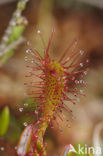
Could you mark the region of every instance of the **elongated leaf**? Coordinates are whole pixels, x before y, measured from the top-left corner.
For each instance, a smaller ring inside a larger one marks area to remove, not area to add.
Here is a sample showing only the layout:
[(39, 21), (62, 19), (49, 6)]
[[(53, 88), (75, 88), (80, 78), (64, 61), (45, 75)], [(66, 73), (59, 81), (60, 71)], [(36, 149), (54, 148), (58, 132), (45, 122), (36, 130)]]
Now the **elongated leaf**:
[(9, 122), (9, 117), (10, 119), (9, 115), (10, 117), (9, 108), (6, 106), (2, 111), (0, 115), (0, 136), (6, 135), (5, 134), (8, 128)]
[(17, 150), (17, 154), (20, 155), (24, 156), (29, 150), (30, 143), (32, 134), (32, 126), (30, 125), (31, 126), (27, 126), (23, 132), (20, 139)]

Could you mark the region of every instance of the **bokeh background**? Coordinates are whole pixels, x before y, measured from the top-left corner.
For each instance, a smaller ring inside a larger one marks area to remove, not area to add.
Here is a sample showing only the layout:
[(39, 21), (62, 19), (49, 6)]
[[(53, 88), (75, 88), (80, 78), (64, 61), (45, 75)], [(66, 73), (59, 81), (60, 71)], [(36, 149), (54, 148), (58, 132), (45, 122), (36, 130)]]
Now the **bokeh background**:
[[(25, 50), (28, 48), (26, 42), (28, 40), (32, 43), (33, 47), (38, 47), (41, 52), (42, 45), (36, 34), (37, 29), (40, 29), (43, 33), (45, 40), (48, 39), (51, 32), (51, 28), (55, 27), (56, 32), (52, 48), (52, 55), (54, 58), (58, 58), (68, 45), (76, 38), (78, 39), (78, 47), (84, 50), (86, 54), (84, 57), (88, 57), (90, 61), (89, 66), (89, 71), (85, 78), (87, 82), (88, 86), (84, 91), (87, 97), (80, 97), (80, 101), (77, 105), (73, 106), (68, 103), (72, 109), (76, 118), (72, 118), (66, 111), (64, 113), (67, 119), (70, 119), (71, 128), (68, 129), (63, 122), (59, 121), (62, 126), (63, 133), (61, 133), (54, 121), (54, 129), (48, 128), (48, 129), (45, 135), (45, 141), (47, 145), (48, 156), (59, 156), (61, 149), (67, 144), (71, 144), (75, 146), (79, 143), (83, 145), (88, 144), (86, 145), (91, 146), (94, 144), (98, 144), (98, 138), (103, 146), (103, 84), (103, 0), (40, 0), (30, 0), (27, 5), (26, 9), (24, 10), (23, 15), (28, 19), (28, 25), (25, 30), (23, 34), (25, 41), (20, 45), (16, 48), (14, 55), (0, 68), (0, 112), (4, 106), (8, 105), (10, 110), (10, 118), (9, 127), (6, 133), (3, 137), (0, 137), (0, 147), (4, 147), (8, 146), (9, 150), (14, 150), (15, 152), (15, 147), (17, 144), (21, 133), (25, 127), (23, 122), (31, 123), (35, 121), (35, 117), (31, 112), (31, 116), (27, 116), (25, 113), (18, 111), (24, 101), (24, 95), (25, 89), (24, 85), (25, 65), (24, 60), (25, 54)], [(14, 11), (16, 7), (17, 1), (15, 0), (0, 0), (0, 38), (2, 38), (4, 32)], [(0, 156), (10, 156), (9, 152), (1, 149), (0, 152)]]

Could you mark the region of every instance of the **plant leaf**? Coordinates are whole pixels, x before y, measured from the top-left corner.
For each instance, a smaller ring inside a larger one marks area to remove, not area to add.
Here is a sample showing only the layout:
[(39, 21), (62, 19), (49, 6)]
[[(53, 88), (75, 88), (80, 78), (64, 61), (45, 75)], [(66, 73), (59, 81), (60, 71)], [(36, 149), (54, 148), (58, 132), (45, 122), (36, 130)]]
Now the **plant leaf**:
[(2, 111), (0, 115), (0, 136), (6, 135), (5, 134), (8, 128), (10, 115), (9, 110), (10, 109), (6, 106)]
[(31, 126), (27, 126), (23, 132), (20, 139), (17, 150), (17, 154), (20, 155), (24, 156), (29, 150), (30, 144), (32, 133), (32, 126), (30, 125)]

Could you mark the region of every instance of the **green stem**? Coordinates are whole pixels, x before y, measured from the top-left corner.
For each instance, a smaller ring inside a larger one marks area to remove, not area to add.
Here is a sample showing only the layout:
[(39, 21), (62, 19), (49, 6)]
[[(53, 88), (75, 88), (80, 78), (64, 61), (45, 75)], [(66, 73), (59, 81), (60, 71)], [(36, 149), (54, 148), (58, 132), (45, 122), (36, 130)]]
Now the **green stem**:
[(14, 51), (14, 50), (17, 46), (19, 44), (24, 40), (20, 40), (22, 39), (20, 38), (27, 24), (27, 20), (21, 15), (23, 10), (26, 8), (26, 2), (27, 4), (28, 0), (19, 0), (19, 2), (17, 4), (17, 8), (13, 14), (13, 15), (5, 32), (3, 37), (2, 38), (0, 45), (0, 62), (2, 66), (12, 55), (13, 57)]

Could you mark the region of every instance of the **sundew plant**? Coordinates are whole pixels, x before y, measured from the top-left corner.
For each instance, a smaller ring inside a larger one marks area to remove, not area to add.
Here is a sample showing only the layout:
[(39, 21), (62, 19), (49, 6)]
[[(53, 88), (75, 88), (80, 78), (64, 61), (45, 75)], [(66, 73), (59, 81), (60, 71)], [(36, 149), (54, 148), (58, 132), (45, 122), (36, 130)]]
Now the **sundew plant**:
[[(26, 66), (29, 73), (25, 75), (26, 79), (32, 80), (30, 82), (26, 82), (23, 84), (27, 86), (27, 93), (34, 103), (30, 104), (24, 104), (24, 108), (20, 108), (20, 112), (24, 109), (31, 109), (38, 113), (39, 113), (39, 117), (37, 121), (38, 122), (33, 123), (30, 125), (26, 125), (26, 127), (24, 131), (21, 136), (20, 140), (18, 144), (17, 153), (20, 156), (43, 156), (47, 155), (46, 150), (45, 144), (43, 140), (47, 127), (51, 125), (52, 120), (55, 120), (59, 128), (60, 126), (57, 120), (56, 121), (56, 116), (57, 116), (61, 119), (59, 120), (64, 120), (63, 109), (67, 110), (72, 116), (72, 111), (65, 103), (66, 100), (74, 105), (79, 99), (78, 95), (82, 95), (85, 96), (82, 89), (78, 89), (87, 86), (86, 81), (83, 80), (84, 75), (86, 75), (88, 70), (87, 66), (88, 60), (89, 59), (83, 60), (83, 62), (80, 61), (84, 52), (83, 50), (76, 50), (77, 40), (74, 40), (71, 44), (62, 54), (58, 60), (54, 60), (51, 56), (51, 51), (50, 49), (55, 32), (53, 28), (49, 40), (47, 45), (46, 45), (42, 34), (40, 30), (37, 31), (38, 35), (40, 35), (42, 41), (44, 46), (44, 54), (42, 57), (39, 52), (36, 48), (32, 48), (30, 42), (29, 44), (30, 48), (26, 50), (26, 54), (25, 59), (26, 62), (31, 62)], [(67, 121), (67, 128), (71, 128), (70, 127), (68, 120)], [(76, 86), (80, 84), (80, 87)], [(36, 104), (36, 109), (35, 106), (35, 102)]]

